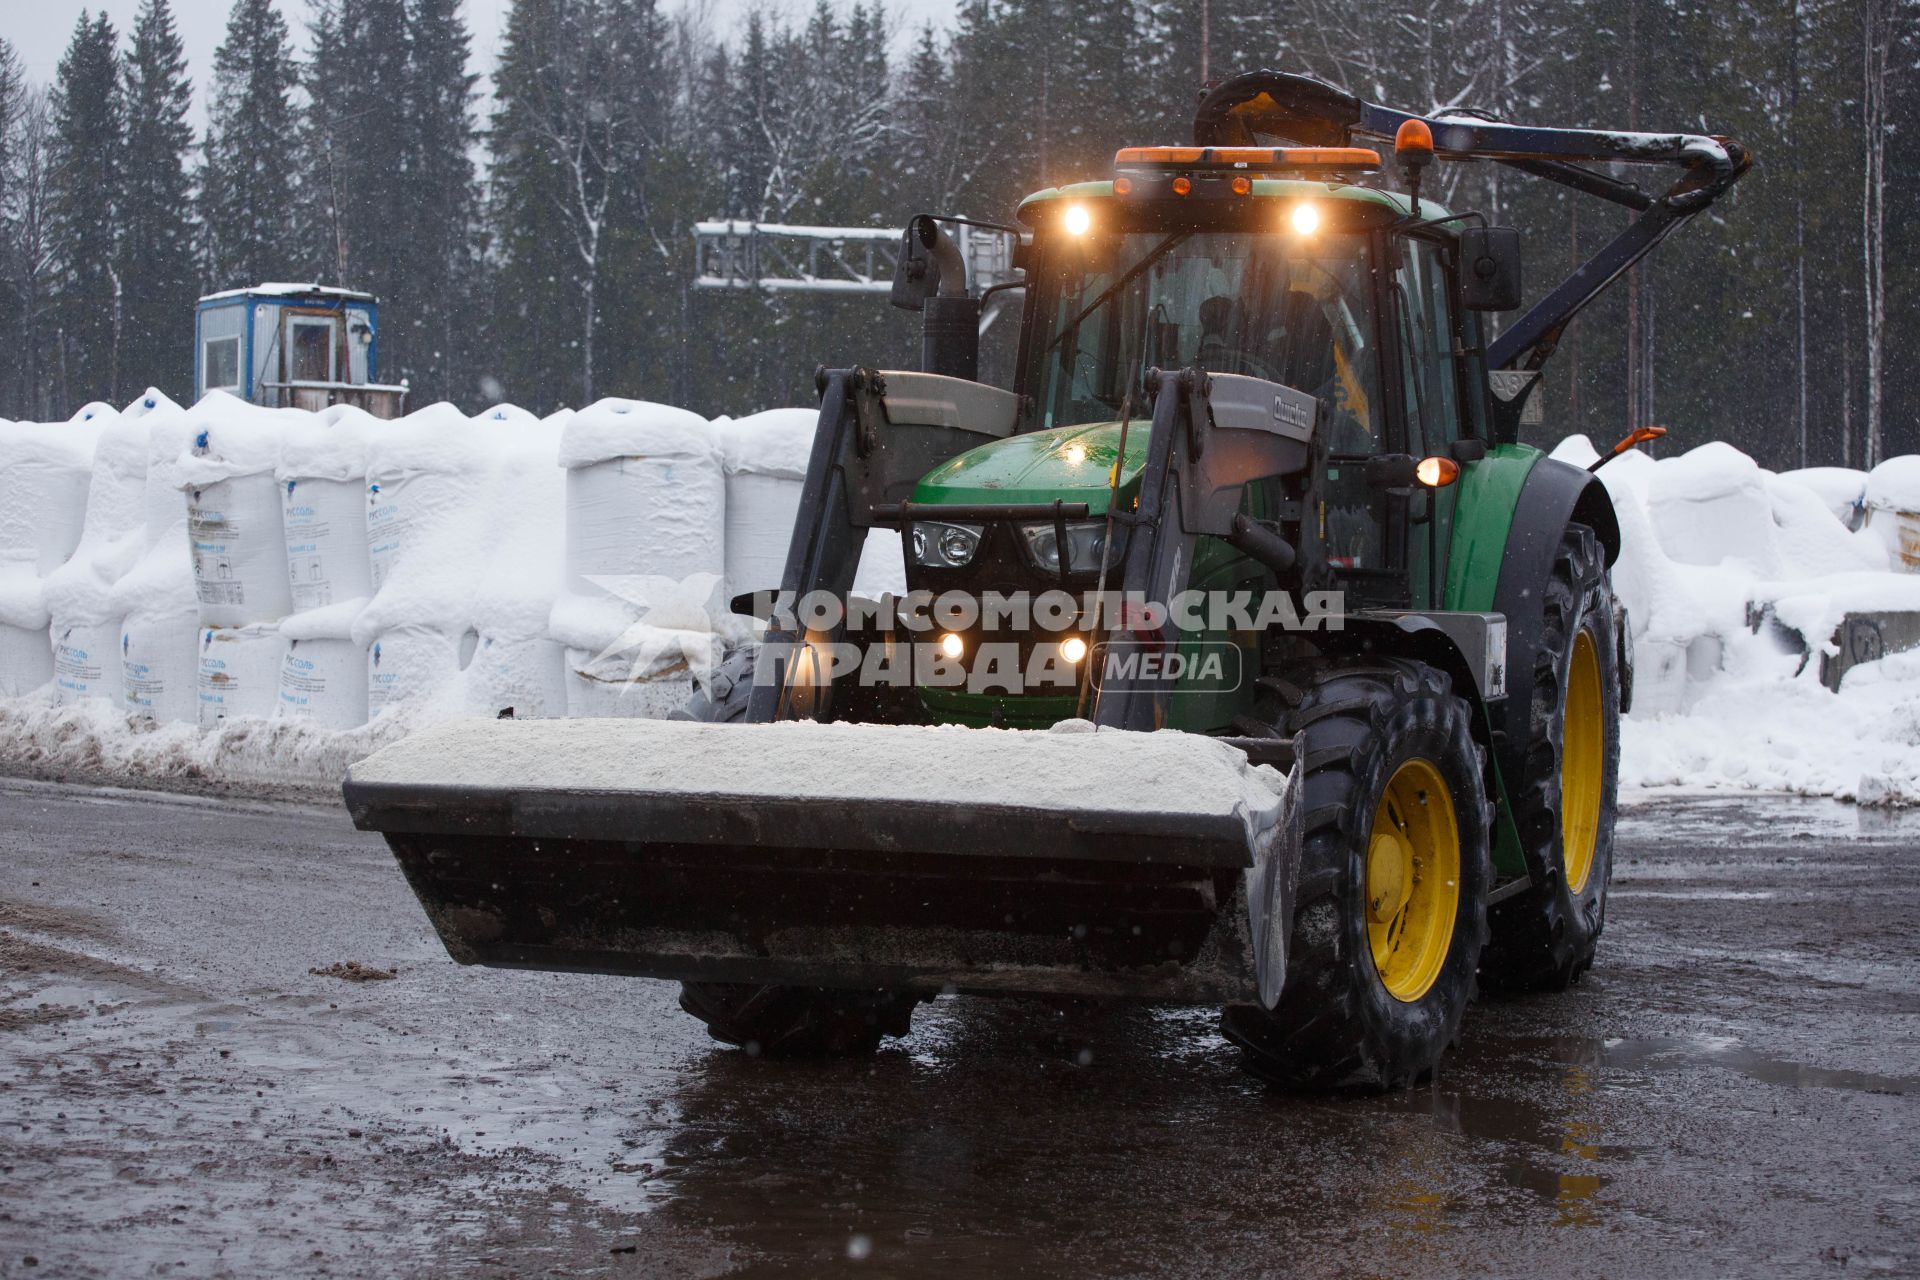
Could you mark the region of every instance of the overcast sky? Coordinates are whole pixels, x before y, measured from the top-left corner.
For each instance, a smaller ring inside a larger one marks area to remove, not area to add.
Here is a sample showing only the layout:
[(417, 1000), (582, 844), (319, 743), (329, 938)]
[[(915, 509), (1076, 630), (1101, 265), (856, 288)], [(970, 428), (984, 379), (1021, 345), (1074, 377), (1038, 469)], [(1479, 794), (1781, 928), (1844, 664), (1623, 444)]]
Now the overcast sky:
[[(12, 42), (25, 64), (29, 80), (49, 84), (81, 13), (105, 10), (125, 38), (143, 0), (0, 0), (0, 36)], [(171, 0), (185, 45), (196, 95), (203, 93), (210, 75), (214, 52), (221, 40), (232, 0)], [(465, 8), (473, 40), (473, 70), (485, 78), (491, 71), (511, 0), (466, 0)], [(808, 13), (812, 0), (746, 3), (741, 0), (695, 0), (709, 15), (716, 32), (731, 33), (753, 8), (774, 14)], [(929, 20), (944, 26), (954, 10), (953, 0), (888, 0), (887, 8), (899, 33), (915, 30)], [(308, 0), (278, 0), (294, 32), (296, 48), (304, 53)], [(666, 8), (682, 7), (666, 0)]]

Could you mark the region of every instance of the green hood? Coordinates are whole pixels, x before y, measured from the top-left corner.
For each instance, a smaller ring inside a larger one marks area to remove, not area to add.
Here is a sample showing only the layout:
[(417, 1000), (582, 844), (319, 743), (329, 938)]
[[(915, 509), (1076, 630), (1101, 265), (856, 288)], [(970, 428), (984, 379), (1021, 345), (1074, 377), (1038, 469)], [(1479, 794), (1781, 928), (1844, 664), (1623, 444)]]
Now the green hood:
[[(1087, 502), (1090, 514), (1105, 515), (1108, 506), (1110, 474), (1119, 452), (1120, 428), (1118, 421), (1041, 430), (997, 440), (960, 454), (927, 474), (918, 484), (912, 501), (919, 503), (1040, 503), (1058, 499)], [(1129, 424), (1119, 488), (1124, 508), (1137, 493), (1140, 475), (1146, 461), (1151, 422), (1137, 417)]]

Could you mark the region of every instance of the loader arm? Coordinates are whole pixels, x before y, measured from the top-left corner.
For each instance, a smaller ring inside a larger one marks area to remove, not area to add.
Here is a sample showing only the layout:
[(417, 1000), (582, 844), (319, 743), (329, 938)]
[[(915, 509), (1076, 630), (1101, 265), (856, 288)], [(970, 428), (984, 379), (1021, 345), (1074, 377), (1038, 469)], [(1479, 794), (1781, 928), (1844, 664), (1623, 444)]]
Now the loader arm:
[[(1305, 75), (1262, 70), (1235, 76), (1204, 95), (1192, 124), (1195, 142), (1204, 145), (1249, 145), (1262, 135), (1321, 147), (1392, 141), (1403, 122), (1423, 118), (1431, 129), (1436, 157), (1452, 160), (1491, 161), (1625, 207), (1638, 216), (1528, 310), (1487, 347), (1488, 368), (1537, 371), (1552, 354), (1573, 318), (1648, 253), (1729, 190), (1750, 169), (1751, 157), (1736, 141), (1707, 135), (1547, 128), (1506, 123), (1458, 112), (1430, 119), (1369, 102)], [(1598, 163), (1661, 166), (1681, 171), (1669, 187), (1657, 195), (1587, 165)]]

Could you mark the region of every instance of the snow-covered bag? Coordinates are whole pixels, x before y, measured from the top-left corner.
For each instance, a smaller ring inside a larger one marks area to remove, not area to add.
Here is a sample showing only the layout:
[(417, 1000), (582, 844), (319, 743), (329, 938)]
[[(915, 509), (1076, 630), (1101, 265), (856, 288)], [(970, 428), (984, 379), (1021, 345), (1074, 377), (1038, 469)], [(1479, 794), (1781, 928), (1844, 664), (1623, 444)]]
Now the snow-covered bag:
[(119, 651), (120, 628), (116, 620), (78, 621), (53, 630), (53, 660), (55, 697), (59, 704), (70, 705), (89, 699), (101, 699), (118, 703), (122, 696)]
[(282, 664), (275, 714), (280, 718), (304, 721), (327, 730), (346, 730), (360, 727), (369, 719), (367, 652), (351, 639), (320, 637), (303, 639), (289, 638)]
[(291, 611), (280, 494), (275, 475), (286, 430), (306, 416), (294, 410), (265, 410), (227, 397), (209, 395), (188, 414), (195, 431), (187, 452), (179, 460), (178, 478), (185, 494), (195, 579), (203, 625), (221, 627), (275, 622)]
[(51, 635), (46, 627), (28, 628), (0, 622), (0, 697), (18, 696), (37, 690), (50, 682), (54, 675)]
[(456, 632), (470, 625), (478, 583), (490, 569), (485, 560), (490, 539), (492, 477), (496, 466), (497, 436), (481, 430), (450, 404), (438, 403), (380, 427), (370, 438), (367, 454), (366, 515), (372, 601), (355, 624), (354, 639), (369, 646), (377, 634), (396, 627), (421, 626)]
[(96, 439), (101, 426), (119, 416), (111, 406), (95, 402), (84, 407), (67, 422), (54, 424), (0, 422), (0, 511), (0, 572), (23, 566), (35, 576), (45, 576), (71, 557), (82, 535)]
[(721, 637), (711, 632), (665, 629), (636, 624), (612, 650), (569, 647), (566, 651), (566, 715), (576, 718), (663, 718), (684, 706), (692, 696), (696, 671), (703, 677), (720, 661), (724, 651)]
[(198, 714), (198, 651), (199, 629), (195, 612), (133, 613), (123, 621), (120, 647), (122, 707), (131, 717), (154, 724), (196, 722)]
[(282, 501), (282, 521), (292, 611), (298, 612), (328, 606), (345, 600), (370, 598), (373, 592), (367, 534), (366, 457), (371, 436), (382, 424), (360, 409), (341, 404), (288, 428), (275, 474)]
[(275, 624), (238, 627), (201, 627), (199, 651), (198, 720), (203, 729), (213, 729), (226, 720), (272, 717), (277, 702), (280, 671), (287, 643)]
[(1871, 529), (1888, 552), (1892, 566), (1898, 572), (1920, 575), (1920, 455), (1908, 454), (1889, 459), (1875, 467), (1869, 475), (1863, 499), (1866, 527)]
[(367, 650), (366, 681), (369, 719), (406, 704), (456, 696), (458, 678), (478, 639), (470, 632), (451, 635), (434, 627), (409, 626), (392, 629), (374, 637)]
[(780, 408), (738, 419), (720, 419), (713, 424), (725, 475), (725, 593), (728, 600), (738, 593), (779, 589), (791, 542), (818, 418), (816, 410)]
[(145, 490), (148, 459), (148, 417), (165, 398), (151, 391), (124, 413), (101, 414), (85, 499), (82, 532), (69, 558), (46, 575), (46, 606), (57, 624), (102, 622), (117, 616), (112, 601), (112, 586), (132, 567), (145, 549)]
[(482, 634), (464, 673), (464, 713), (475, 717), (533, 719), (568, 715), (568, 689), (565, 647), (546, 637), (511, 639)]
[(646, 576), (685, 580), (696, 574), (713, 575), (715, 603), (725, 571), (725, 477), (708, 421), (689, 411), (649, 402), (605, 399), (573, 415), (561, 434), (559, 460), (566, 469), (566, 562), (568, 590), (582, 594), (596, 591), (592, 578)]

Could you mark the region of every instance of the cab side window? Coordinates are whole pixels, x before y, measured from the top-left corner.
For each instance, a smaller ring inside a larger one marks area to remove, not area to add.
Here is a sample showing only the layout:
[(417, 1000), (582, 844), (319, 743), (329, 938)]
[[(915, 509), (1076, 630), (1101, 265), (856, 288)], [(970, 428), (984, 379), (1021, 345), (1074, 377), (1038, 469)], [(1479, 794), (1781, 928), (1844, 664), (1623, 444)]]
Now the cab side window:
[[(1410, 238), (1402, 242), (1392, 290), (1399, 332), (1400, 368), (1407, 452), (1416, 457), (1451, 454), (1453, 444), (1462, 437), (1461, 359), (1466, 345), (1458, 325), (1454, 299), (1451, 250), (1432, 241)], [(1406, 498), (1408, 588), (1412, 607), (1445, 608), (1446, 570), (1457, 490), (1448, 486), (1433, 490), (1417, 490)]]
[(1452, 305), (1450, 256), (1433, 242), (1415, 239), (1404, 241), (1394, 289), (1400, 328), (1401, 370), (1408, 436), (1407, 451), (1419, 457), (1447, 453), (1452, 443), (1461, 437), (1461, 409), (1456, 351), (1458, 341)]

